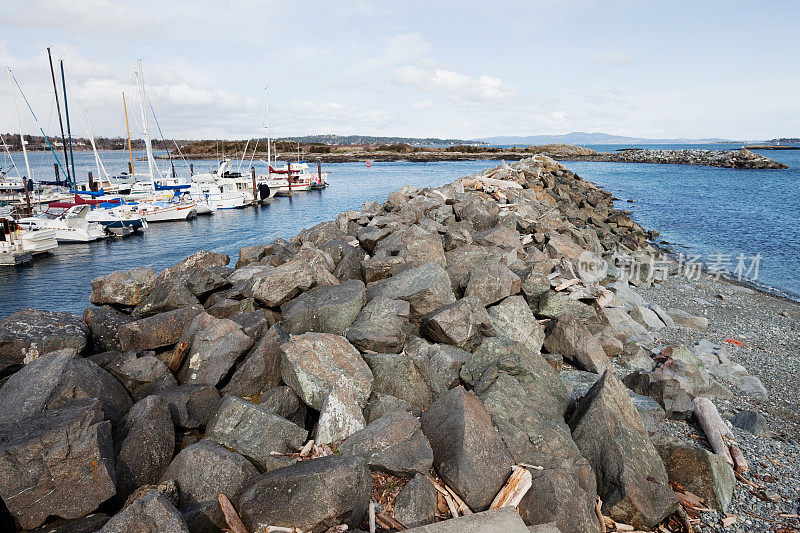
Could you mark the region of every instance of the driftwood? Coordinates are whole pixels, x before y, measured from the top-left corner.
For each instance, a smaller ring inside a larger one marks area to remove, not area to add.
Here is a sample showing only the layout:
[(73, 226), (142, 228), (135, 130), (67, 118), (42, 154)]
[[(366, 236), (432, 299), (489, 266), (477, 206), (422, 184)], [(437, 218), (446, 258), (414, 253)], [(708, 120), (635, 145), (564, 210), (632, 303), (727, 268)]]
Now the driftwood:
[(369, 533), (376, 533), (376, 506), (374, 501), (370, 501), (368, 513), (369, 527)]
[(698, 397), (693, 400), (695, 416), (703, 429), (714, 452), (725, 457), (726, 461), (739, 473), (747, 472), (748, 465), (730, 429), (722, 419), (713, 403), (708, 398)]
[(235, 509), (233, 505), (225, 494), (220, 493), (218, 496), (218, 500), (224, 516), (225, 520), (229, 527), (232, 533), (248, 533), (248, 532)]
[(602, 500), (598, 495), (595, 500), (594, 510), (599, 521), (601, 529), (601, 533), (606, 533), (607, 529), (605, 518), (602, 513)]
[(516, 507), (532, 486), (532, 474), (525, 468), (515, 465), (512, 469), (512, 473), (506, 483), (493, 500), (489, 508), (495, 509), (503, 507)]
[(448, 507), (453, 518), (457, 518), (459, 515), (458, 509), (456, 506), (451, 494), (434, 479), (430, 475), (426, 475), (428, 479), (434, 487), (443, 497), (448, 506)]
[(168, 368), (173, 372), (177, 372), (180, 368), (185, 358), (189, 351), (190, 345), (188, 342), (184, 341), (176, 345), (171, 356), (168, 364)]

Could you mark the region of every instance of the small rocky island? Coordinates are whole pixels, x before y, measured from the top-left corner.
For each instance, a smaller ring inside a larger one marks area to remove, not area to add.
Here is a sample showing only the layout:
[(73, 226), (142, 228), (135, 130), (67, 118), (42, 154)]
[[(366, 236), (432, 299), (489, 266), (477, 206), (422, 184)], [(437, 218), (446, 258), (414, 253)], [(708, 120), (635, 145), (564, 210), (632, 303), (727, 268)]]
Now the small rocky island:
[[(410, 530), (418, 533), (668, 531), (740, 531), (735, 520), (759, 530), (791, 522), (798, 496), (796, 374), (785, 374), (792, 358), (777, 350), (796, 345), (797, 306), (733, 285), (674, 281), (674, 264), (662, 262), (643, 228), (613, 206), (613, 195), (580, 178), (549, 157), (540, 156), (490, 169), (434, 189), (401, 188), (381, 204), (374, 202), (298, 233), (297, 237), (242, 248), (233, 267), (227, 255), (201, 251), (160, 272), (138, 267), (92, 280), (90, 303), (82, 316), (26, 308), (0, 322), (0, 530), (139, 532), (329, 533)], [(731, 322), (764, 332), (763, 345), (722, 342), (731, 331), (707, 297), (743, 314)], [(766, 370), (770, 392), (754, 373)], [(740, 363), (750, 357), (762, 362), (749, 369)]]

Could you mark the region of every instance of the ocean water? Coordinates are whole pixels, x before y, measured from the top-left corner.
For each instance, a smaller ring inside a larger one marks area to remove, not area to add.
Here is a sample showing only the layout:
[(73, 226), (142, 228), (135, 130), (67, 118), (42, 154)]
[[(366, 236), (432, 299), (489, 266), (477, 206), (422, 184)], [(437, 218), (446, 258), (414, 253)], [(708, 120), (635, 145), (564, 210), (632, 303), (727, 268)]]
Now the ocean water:
[[(277, 198), (268, 206), (221, 212), (187, 222), (151, 224), (146, 234), (86, 244), (63, 245), (50, 256), (38, 258), (23, 267), (0, 269), (0, 319), (24, 307), (71, 311), (80, 314), (87, 305), (91, 279), (117, 270), (146, 265), (160, 270), (201, 249), (228, 253), (234, 263), (240, 247), (293, 236), (302, 229), (333, 218), (343, 210), (359, 208), (366, 200), (384, 201), (388, 194), (406, 184), (422, 187), (438, 186), (493, 165), (496, 161), (413, 163), (403, 162), (375, 163), (369, 168), (363, 163), (326, 164), (330, 186), (325, 190), (294, 194), (294, 198)], [(616, 206), (634, 211), (634, 218), (646, 228), (658, 230), (677, 252), (709, 258), (730, 256), (730, 269), (734, 269), (740, 254), (751, 267), (753, 257), (759, 256), (757, 281), (797, 298), (800, 291), (800, 151), (766, 151), (761, 153), (789, 165), (789, 170), (736, 170), (696, 166), (581, 162), (564, 162), (569, 169), (614, 193), (620, 200)], [(52, 155), (37, 153), (30, 156), (36, 179), (53, 179)], [(110, 173), (126, 169), (127, 152), (109, 152), (101, 154)], [(97, 174), (92, 153), (76, 153), (76, 172), (81, 178), (90, 170)], [(217, 166), (214, 161), (193, 161), (197, 173)], [(715, 149), (738, 148), (734, 145), (697, 146)], [(591, 147), (601, 150), (623, 149), (621, 145)], [(177, 172), (188, 174), (187, 163), (180, 162)], [(21, 154), (14, 154), (16, 165), (23, 166)], [(0, 165), (6, 169), (10, 162), (0, 157)], [(265, 163), (255, 162), (257, 169), (265, 169)], [(241, 168), (250, 168), (247, 160)]]

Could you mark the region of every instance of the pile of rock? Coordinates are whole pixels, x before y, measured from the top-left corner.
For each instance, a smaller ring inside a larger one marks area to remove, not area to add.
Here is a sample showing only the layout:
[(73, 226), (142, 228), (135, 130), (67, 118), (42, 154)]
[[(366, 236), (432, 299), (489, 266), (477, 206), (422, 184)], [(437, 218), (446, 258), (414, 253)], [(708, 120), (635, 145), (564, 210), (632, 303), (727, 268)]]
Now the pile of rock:
[(659, 149), (637, 149), (622, 150), (615, 152), (604, 152), (593, 154), (569, 154), (568, 158), (572, 160), (587, 160), (611, 162), (646, 163), (677, 164), (685, 164), (732, 168), (757, 169), (787, 169), (787, 165), (778, 162), (744, 148), (736, 150), (680, 149), (673, 150)]
[[(731, 395), (720, 379), (744, 389), (747, 371), (730, 363), (721, 348), (706, 344), (689, 348), (656, 346), (655, 331), (667, 327), (703, 327), (702, 318), (648, 304), (630, 285), (626, 269), (608, 263), (600, 276), (579, 268), (588, 258), (598, 264), (615, 254), (653, 253), (642, 228), (612, 207), (612, 195), (584, 181), (548, 157), (537, 157), (491, 170), (436, 189), (401, 188), (382, 205), (374, 202), (301, 232), (293, 240), (242, 248), (234, 268), (226, 255), (202, 251), (161, 272), (138, 268), (95, 279), (84, 317), (24, 309), (0, 323), (0, 525), (28, 530), (66, 519), (73, 531), (215, 531), (234, 526), (238, 513), (247, 531), (264, 531), (268, 525), (321, 533), (342, 524), (359, 529), (375, 500), (378, 522), (420, 528), (416, 531), (526, 531), (597, 532), (605, 530), (595, 510), (598, 496), (606, 517), (642, 529), (655, 527), (678, 509), (679, 499), (668, 484), (675, 480), (720, 510), (730, 501), (733, 473), (725, 461), (701, 447), (667, 440), (661, 430), (665, 417), (688, 418), (694, 398)], [(487, 510), (517, 464), (529, 470), (533, 483), (516, 508)], [(373, 485), (388, 478), (394, 489), (373, 491)], [(634, 281), (652, 284), (655, 275)]]

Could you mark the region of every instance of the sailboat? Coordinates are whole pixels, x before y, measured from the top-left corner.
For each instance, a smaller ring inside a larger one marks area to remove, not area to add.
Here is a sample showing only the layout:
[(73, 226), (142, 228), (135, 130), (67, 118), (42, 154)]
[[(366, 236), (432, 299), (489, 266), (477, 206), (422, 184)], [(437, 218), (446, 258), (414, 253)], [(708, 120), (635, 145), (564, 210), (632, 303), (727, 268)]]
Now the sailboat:
[(21, 218), (17, 220), (17, 224), (24, 229), (32, 231), (54, 230), (56, 239), (58, 243), (82, 243), (95, 241), (107, 237), (107, 233), (101, 224), (87, 220), (87, 216), (91, 210), (91, 206), (87, 204), (72, 206), (61, 215), (53, 215), (46, 213), (42, 213), (36, 216)]

